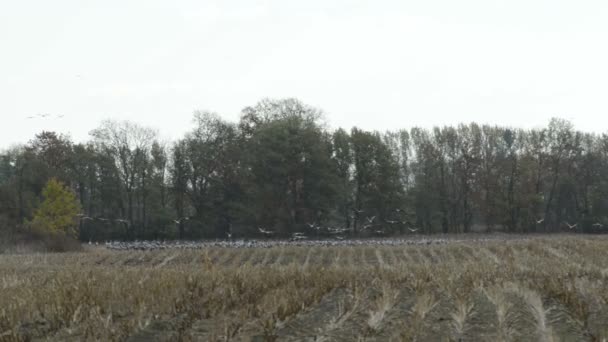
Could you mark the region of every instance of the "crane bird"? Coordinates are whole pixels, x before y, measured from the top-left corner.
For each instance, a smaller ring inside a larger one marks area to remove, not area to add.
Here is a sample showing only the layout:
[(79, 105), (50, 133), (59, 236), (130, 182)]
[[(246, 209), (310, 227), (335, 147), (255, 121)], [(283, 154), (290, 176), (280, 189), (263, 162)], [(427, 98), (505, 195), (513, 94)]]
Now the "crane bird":
[(598, 228), (603, 228), (604, 226), (602, 223), (598, 222), (596, 223), (591, 226)]
[(536, 220), (536, 224), (542, 224), (544, 222), (544, 218), (543, 218)]
[(366, 218), (368, 222), (368, 223), (372, 224), (376, 217), (377, 216), (374, 216), (370, 217), (366, 217)]
[(385, 220), (386, 223), (391, 224), (397, 224), (401, 222), (394, 220), (393, 220)]
[(87, 216), (86, 216), (83, 214), (78, 214), (77, 216), (79, 217), (81, 221), (94, 220), (94, 218)]
[(173, 222), (177, 224), (181, 224), (183, 222), (190, 220), (190, 218), (188, 217), (183, 217), (179, 219), (174, 219)]
[(226, 232), (228, 239), (230, 239), (231, 241), (232, 237), (232, 233), (230, 232)]
[(312, 223), (308, 223), (306, 224), (310, 227), (309, 228), (317, 230), (317, 231), (320, 230), (321, 227), (315, 223), (314, 222)]
[(572, 229), (570, 230), (577, 228), (578, 224), (576, 223), (572, 225), (567, 222), (565, 222), (569, 229)]
[(259, 232), (267, 236), (273, 235), (274, 233), (274, 231), (266, 230), (260, 227), (258, 227)]
[(303, 234), (305, 233), (298, 232), (294, 232), (292, 235), (292, 241), (302, 240), (308, 238)]
[(366, 225), (365, 225), (361, 228), (364, 230), (366, 230), (371, 228), (376, 225), (372, 224), (368, 224)]
[(126, 219), (117, 219), (114, 221), (122, 224), (125, 224), (128, 228), (130, 225), (130, 221)]
[(364, 210), (360, 209), (353, 209), (354, 212), (360, 214), (364, 212)]
[(409, 231), (413, 233), (415, 233), (420, 229), (416, 228), (408, 228)]

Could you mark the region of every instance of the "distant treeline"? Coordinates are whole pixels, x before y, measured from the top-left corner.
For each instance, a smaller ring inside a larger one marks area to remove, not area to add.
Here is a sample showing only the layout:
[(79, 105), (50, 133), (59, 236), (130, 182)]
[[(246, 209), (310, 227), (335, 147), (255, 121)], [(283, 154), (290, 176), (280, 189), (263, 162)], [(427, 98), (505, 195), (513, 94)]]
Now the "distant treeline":
[(74, 143), (68, 137), (51, 132), (41, 132), (25, 145), (11, 148), (0, 153), (0, 228), (25, 226), (42, 200), (41, 192), (48, 179), (56, 178), (69, 185), (81, 201), (80, 236), (83, 240), (126, 239), (225, 238), (229, 233), (236, 237), (256, 236), (261, 228), (286, 237), (295, 231), (315, 235), (316, 227), (349, 228), (354, 235), (395, 234), (417, 229), (424, 233), (455, 233), (475, 231), (552, 232), (574, 229), (585, 232), (600, 231), (608, 224), (608, 136), (575, 131), (568, 121), (553, 118), (546, 128), (529, 130), (483, 125), (473, 123), (429, 129), (415, 128), (385, 132), (367, 131), (359, 128), (330, 130), (324, 124), (322, 112), (295, 99), (267, 100), (244, 109), (239, 122), (227, 122), (214, 113), (195, 112), (192, 130), (179, 140), (171, 143), (161, 142), (155, 130), (129, 122), (105, 121), (90, 133), (91, 139), (85, 143)]

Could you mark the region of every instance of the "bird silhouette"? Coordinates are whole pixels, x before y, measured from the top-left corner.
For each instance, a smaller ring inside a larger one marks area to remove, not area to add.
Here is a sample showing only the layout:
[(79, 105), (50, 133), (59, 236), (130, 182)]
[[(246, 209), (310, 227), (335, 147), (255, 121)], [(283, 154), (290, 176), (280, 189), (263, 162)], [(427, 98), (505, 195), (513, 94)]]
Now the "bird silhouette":
[(571, 229), (571, 230), (576, 228), (578, 225), (577, 223), (576, 225), (576, 223), (572, 225), (567, 222), (565, 222), (569, 229)]

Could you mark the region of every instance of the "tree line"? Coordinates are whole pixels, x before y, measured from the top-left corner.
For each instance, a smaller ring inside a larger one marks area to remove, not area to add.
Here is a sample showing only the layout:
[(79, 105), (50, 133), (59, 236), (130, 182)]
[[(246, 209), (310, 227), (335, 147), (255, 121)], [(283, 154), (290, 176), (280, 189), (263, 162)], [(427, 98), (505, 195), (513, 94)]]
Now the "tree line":
[(297, 231), (310, 235), (337, 230), (356, 236), (403, 234), (412, 231), (423, 233), (465, 233), (475, 231), (534, 232), (554, 232), (568, 230), (591, 232), (602, 231), (608, 223), (608, 135), (579, 132), (566, 120), (552, 119), (545, 128), (527, 129), (471, 124), (444, 127), (403, 129), (385, 132), (369, 131), (360, 128), (329, 130), (320, 110), (295, 99), (265, 100), (243, 110), (239, 122), (230, 122), (211, 112), (195, 112), (191, 131), (175, 142), (163, 142), (155, 130), (127, 121), (104, 121), (90, 133), (90, 141), (75, 144), (68, 136), (42, 131), (26, 144), (9, 148), (0, 153), (0, 227), (25, 227), (42, 201), (42, 192), (49, 179), (59, 180), (73, 190), (83, 211), (77, 218), (81, 240), (202, 238), (255, 237), (261, 230), (275, 232), (277, 236), (288, 236)]

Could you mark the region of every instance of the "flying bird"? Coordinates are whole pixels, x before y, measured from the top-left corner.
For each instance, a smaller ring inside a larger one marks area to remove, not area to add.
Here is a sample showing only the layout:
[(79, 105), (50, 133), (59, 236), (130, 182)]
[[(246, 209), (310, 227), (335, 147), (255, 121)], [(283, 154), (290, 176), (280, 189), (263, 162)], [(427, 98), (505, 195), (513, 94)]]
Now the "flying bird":
[(401, 222), (394, 220), (393, 220), (386, 220), (384, 221), (390, 224), (397, 224)]
[(419, 229), (417, 228), (408, 228), (409, 231), (413, 233), (417, 232)]
[(603, 224), (598, 222), (598, 223), (593, 224), (592, 226), (598, 228), (603, 228), (604, 226)]
[(540, 218), (542, 219), (536, 220), (537, 225), (538, 224), (542, 224), (544, 222), (544, 218)]
[(307, 225), (312, 229), (314, 229), (319, 230), (321, 227), (317, 225), (313, 222), (314, 223), (308, 223)]
[(266, 230), (260, 227), (258, 227), (258, 229), (262, 234), (266, 235), (270, 235), (274, 234), (274, 231), (272, 231)]
[(373, 217), (368, 217), (366, 218), (369, 223), (373, 223), (373, 222), (376, 217), (377, 216), (371, 216)]
[(183, 218), (173, 220), (173, 222), (177, 224), (181, 224), (182, 222), (187, 221), (191, 218), (187, 217), (181, 217)]
[(572, 225), (567, 222), (565, 222), (569, 229), (574, 229), (579, 225), (577, 224), (576, 223)]
[(308, 238), (302, 233), (300, 232), (294, 232), (292, 236), (292, 241), (300, 240)]
[(130, 225), (130, 221), (126, 219), (117, 219), (114, 221), (122, 224), (125, 224), (128, 228)]

